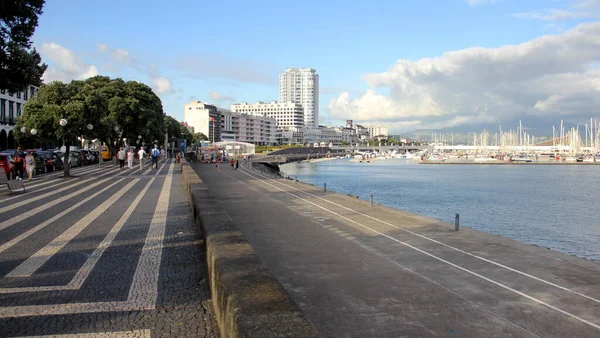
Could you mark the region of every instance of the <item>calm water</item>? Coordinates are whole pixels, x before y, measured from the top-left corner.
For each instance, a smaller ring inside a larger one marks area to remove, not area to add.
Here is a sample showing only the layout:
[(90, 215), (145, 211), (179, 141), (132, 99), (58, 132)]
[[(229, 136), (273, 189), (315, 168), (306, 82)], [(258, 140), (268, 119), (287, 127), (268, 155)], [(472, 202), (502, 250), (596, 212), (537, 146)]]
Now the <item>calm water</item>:
[(320, 186), (327, 182), (327, 189), (368, 199), (371, 192), (376, 202), (395, 208), (405, 210), (452, 223), (455, 213), (459, 213), (461, 225), (582, 257), (600, 261), (600, 166), (589, 166), (568, 165), (564, 166), (456, 165), (422, 165), (412, 161), (394, 159), (378, 161), (373, 163), (357, 163), (346, 160), (336, 160), (314, 163), (286, 164), (281, 169), (284, 176), (296, 176), (298, 180)]

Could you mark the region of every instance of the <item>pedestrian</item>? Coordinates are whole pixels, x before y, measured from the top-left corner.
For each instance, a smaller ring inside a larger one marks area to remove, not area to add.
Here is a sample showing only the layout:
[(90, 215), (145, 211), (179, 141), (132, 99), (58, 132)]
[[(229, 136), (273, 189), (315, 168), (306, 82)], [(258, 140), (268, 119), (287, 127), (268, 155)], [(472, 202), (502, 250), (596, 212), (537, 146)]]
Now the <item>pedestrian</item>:
[(160, 152), (156, 144), (155, 143), (154, 147), (151, 152), (152, 162), (152, 163), (151, 167), (154, 168), (158, 169), (158, 158), (160, 154)]
[(239, 160), (236, 160), (235, 163), (235, 169), (236, 171), (239, 167)]
[(230, 161), (231, 170), (234, 170), (235, 160), (232, 158)]
[(126, 158), (126, 154), (124, 150), (125, 149), (121, 147), (117, 155), (119, 162), (121, 171), (122, 170), (124, 169), (125, 160)]
[(22, 178), (23, 174), (23, 170), (24, 160), (20, 151), (21, 150), (18, 150), (15, 155), (14, 160), (13, 158), (14, 167), (14, 171), (15, 175), (19, 178)]
[(220, 164), (217, 160), (216, 165), (216, 172), (220, 172)]
[(29, 150), (25, 158), (26, 169), (27, 171), (28, 177), (30, 181), (32, 180), (33, 172), (35, 168), (35, 159), (32, 154)]
[(127, 154), (128, 165), (128, 169), (133, 169), (133, 165), (134, 155), (133, 149), (130, 149), (128, 153)]
[(160, 151), (161, 158), (163, 161), (166, 160), (166, 152), (164, 148), (163, 147)]
[(143, 170), (143, 161), (145, 156), (145, 152), (143, 148), (144, 147), (140, 147), (140, 150), (138, 152), (138, 157), (140, 166), (140, 170)]

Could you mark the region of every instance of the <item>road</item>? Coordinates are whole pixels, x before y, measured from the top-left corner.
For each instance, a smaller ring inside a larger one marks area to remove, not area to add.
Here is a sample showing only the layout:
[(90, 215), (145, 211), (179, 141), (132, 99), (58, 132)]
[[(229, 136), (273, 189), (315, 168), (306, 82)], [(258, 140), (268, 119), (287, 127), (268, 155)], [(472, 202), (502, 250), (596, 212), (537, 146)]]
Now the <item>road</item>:
[(236, 171), (224, 165), (218, 173), (213, 164), (193, 164), (194, 169), (208, 186), (211, 193), (239, 228), (272, 273), (286, 289), (306, 316), (325, 337), (419, 337), (442, 336), (487, 337), (600, 337), (600, 264), (500, 237), (464, 228), (455, 233), (452, 225), (413, 214), (369, 203), (349, 196), (323, 191), (323, 187), (316, 187), (286, 179), (274, 179), (263, 173), (242, 168)]
[(142, 171), (137, 164), (134, 170), (121, 170), (116, 165), (90, 166), (71, 169), (74, 178), (59, 178), (60, 172), (36, 176), (32, 182), (26, 181), (26, 193), (10, 195), (4, 186), (0, 190), (0, 336), (40, 336), (90, 337), (102, 334), (117, 337), (163, 337), (168, 336), (219, 337), (206, 280), (205, 258), (201, 248), (202, 237), (193, 221), (185, 196), (180, 168), (169, 160), (161, 163), (159, 169), (152, 169), (147, 164)]

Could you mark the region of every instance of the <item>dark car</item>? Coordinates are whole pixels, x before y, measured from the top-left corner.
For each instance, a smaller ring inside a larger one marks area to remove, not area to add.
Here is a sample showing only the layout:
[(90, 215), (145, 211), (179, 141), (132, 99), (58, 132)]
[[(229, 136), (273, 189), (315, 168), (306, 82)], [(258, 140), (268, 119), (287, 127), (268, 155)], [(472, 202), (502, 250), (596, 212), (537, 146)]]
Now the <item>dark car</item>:
[(46, 172), (51, 172), (55, 170), (60, 170), (64, 168), (64, 165), (62, 160), (59, 155), (54, 153), (55, 152), (47, 151), (39, 151), (41, 152), (37, 152), (41, 158), (43, 160), (46, 167)]
[(82, 166), (83, 164), (83, 156), (81, 152), (77, 150), (73, 150), (69, 152), (70, 156), (76, 158), (77, 160), (77, 166)]

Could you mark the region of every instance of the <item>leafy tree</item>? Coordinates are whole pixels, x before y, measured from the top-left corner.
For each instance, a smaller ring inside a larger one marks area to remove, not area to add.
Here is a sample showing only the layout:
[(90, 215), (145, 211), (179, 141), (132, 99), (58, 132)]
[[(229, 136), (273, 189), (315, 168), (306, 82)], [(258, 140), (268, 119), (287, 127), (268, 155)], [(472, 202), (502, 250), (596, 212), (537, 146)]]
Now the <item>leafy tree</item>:
[(40, 55), (34, 48), (30, 50), (31, 46), (31, 38), (38, 24), (38, 18), (42, 13), (42, 9), (46, 0), (0, 0), (0, 88), (13, 92), (24, 90), (29, 85), (41, 86), (41, 78), (47, 68), (47, 64), (42, 64)]
[[(41, 87), (36, 98), (31, 98), (25, 105), (23, 114), (18, 119), (15, 130), (15, 138), (19, 141), (29, 138), (26, 132), (24, 135), (20, 130), (23, 125), (28, 130), (33, 129), (37, 130), (37, 136), (43, 139), (48, 139), (56, 137), (62, 139), (66, 148), (64, 173), (65, 177), (70, 176), (70, 169), (68, 165), (68, 159), (72, 142), (77, 136), (81, 135), (83, 130), (87, 130), (86, 126), (97, 118), (94, 114), (94, 108), (86, 101), (86, 97), (81, 94), (84, 85), (83, 81), (74, 81), (68, 84), (56, 81)], [(64, 126), (60, 125), (61, 119), (65, 119), (68, 123)], [(90, 134), (94, 132), (88, 130)], [(92, 137), (96, 135), (89, 135)]]
[(193, 134), (193, 142), (195, 143), (196, 141), (200, 142), (201, 141), (207, 141), (208, 139), (208, 137), (204, 134), (200, 132)]

